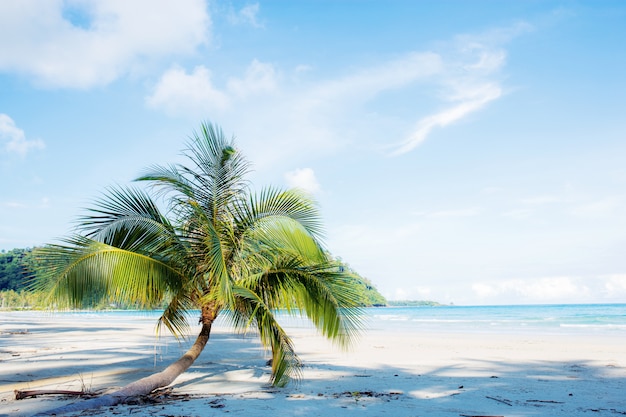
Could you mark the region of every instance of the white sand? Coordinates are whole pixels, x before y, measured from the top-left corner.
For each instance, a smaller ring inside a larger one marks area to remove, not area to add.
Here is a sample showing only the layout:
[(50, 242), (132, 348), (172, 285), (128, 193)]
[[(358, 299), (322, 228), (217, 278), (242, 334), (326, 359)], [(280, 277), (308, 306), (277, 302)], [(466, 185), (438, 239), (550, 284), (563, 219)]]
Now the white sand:
[[(157, 403), (121, 406), (89, 412), (81, 415), (188, 416), (240, 415), (245, 416), (412, 416), (626, 416), (626, 340), (620, 335), (581, 333), (576, 335), (472, 333), (468, 332), (446, 333), (416, 330), (409, 333), (377, 330), (366, 332), (352, 351), (346, 353), (334, 348), (311, 330), (302, 327), (289, 329), (304, 364), (301, 383), (282, 389), (267, 387), (269, 368), (265, 364), (267, 359), (253, 335), (245, 337), (230, 334), (226, 328), (217, 327), (199, 361), (173, 385), (173, 397)], [(96, 315), (74, 316), (0, 312), (0, 416), (26, 416), (80, 399), (51, 396), (15, 400), (13, 389), (107, 390), (120, 386), (161, 369), (179, 356), (189, 344), (180, 345), (169, 336), (155, 341), (154, 318), (146, 317), (127, 321)]]

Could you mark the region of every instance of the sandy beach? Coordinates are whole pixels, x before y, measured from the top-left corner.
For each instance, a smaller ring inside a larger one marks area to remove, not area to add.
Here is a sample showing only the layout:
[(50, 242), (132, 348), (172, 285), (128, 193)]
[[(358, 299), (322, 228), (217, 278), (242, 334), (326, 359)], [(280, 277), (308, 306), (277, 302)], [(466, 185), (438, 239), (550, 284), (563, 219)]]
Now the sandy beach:
[[(301, 382), (281, 389), (269, 387), (267, 358), (253, 334), (243, 336), (230, 333), (226, 326), (217, 326), (205, 351), (189, 371), (180, 377), (166, 394), (156, 396), (147, 402), (85, 412), (80, 415), (189, 416), (212, 416), (231, 415), (254, 416), (290, 415), (295, 416), (484, 416), (626, 416), (626, 345), (622, 334), (564, 334), (422, 330), (408, 331), (392, 327), (366, 330), (351, 351), (345, 352), (334, 347), (308, 327), (298, 326), (289, 329), (303, 363)], [(113, 318), (97, 314), (73, 315), (38, 313), (0, 312), (0, 416), (27, 416), (81, 399), (58, 396), (45, 396), (16, 400), (13, 390), (34, 389), (84, 390), (100, 393), (115, 388), (161, 369), (183, 353), (189, 342), (180, 343), (170, 336), (155, 337), (155, 317)]]

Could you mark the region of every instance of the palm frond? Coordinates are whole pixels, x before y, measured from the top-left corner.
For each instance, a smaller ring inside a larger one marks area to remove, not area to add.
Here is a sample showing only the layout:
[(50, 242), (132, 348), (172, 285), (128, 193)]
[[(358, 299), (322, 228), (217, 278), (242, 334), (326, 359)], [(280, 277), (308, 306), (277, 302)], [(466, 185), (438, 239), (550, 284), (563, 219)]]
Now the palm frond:
[(252, 325), (256, 326), (262, 345), (272, 350), (272, 373), (270, 381), (275, 386), (285, 386), (291, 379), (299, 380), (301, 376), (300, 361), (294, 350), (293, 342), (278, 322), (272, 311), (255, 293), (244, 287), (234, 286), (233, 291), (238, 301), (229, 312), (229, 317), (234, 327), (240, 331), (245, 331)]
[(319, 240), (322, 238), (323, 229), (319, 212), (316, 204), (309, 196), (298, 190), (282, 190), (270, 187), (263, 190), (257, 195), (251, 195), (249, 199), (236, 208), (236, 220), (241, 230), (244, 231), (256, 226), (262, 219), (265, 223), (273, 221), (280, 221), (284, 218), (291, 219), (303, 226), (309, 234)]
[(116, 228), (119, 224), (120, 220), (126, 220), (128, 224), (135, 222), (146, 222), (151, 221), (165, 230), (171, 230), (172, 227), (167, 218), (163, 216), (157, 206), (148, 195), (137, 189), (130, 188), (112, 187), (107, 190), (100, 199), (96, 200), (93, 208), (89, 210), (87, 214), (80, 217), (78, 226), (88, 237), (95, 237), (99, 240), (105, 241), (108, 235), (113, 234)]
[(284, 220), (280, 222), (271, 222), (255, 229), (249, 235), (248, 250), (242, 263), (246, 265), (247, 273), (242, 276), (238, 284), (253, 291), (272, 309), (284, 308), (287, 312), (306, 315), (321, 333), (346, 349), (357, 337), (362, 327), (362, 311), (358, 308), (359, 300), (358, 293), (351, 287), (349, 275), (327, 255), (314, 239), (296, 221)]
[(164, 325), (172, 334), (178, 338), (184, 337), (190, 328), (188, 320), (192, 310), (198, 307), (192, 298), (195, 289), (189, 289), (191, 282), (185, 282), (180, 288), (178, 292), (173, 295), (158, 321), (157, 330), (159, 333)]
[(217, 219), (225, 210), (229, 208), (234, 200), (245, 194), (249, 183), (243, 179), (249, 170), (249, 163), (236, 148), (232, 139), (228, 141), (221, 129), (207, 123), (203, 123), (199, 132), (195, 132), (188, 143), (188, 147), (184, 154), (194, 163), (195, 169), (186, 168), (185, 171), (188, 176), (192, 176), (198, 185), (197, 189), (203, 190), (205, 196), (197, 201)]
[(148, 181), (152, 183), (153, 188), (157, 190), (159, 194), (164, 195), (169, 192), (175, 192), (180, 194), (189, 198), (196, 198), (197, 186), (186, 178), (181, 171), (181, 167), (178, 165), (166, 165), (168, 166), (153, 165), (146, 170), (141, 176), (135, 179), (135, 181)]
[(190, 202), (189, 206), (193, 213), (185, 226), (185, 235), (191, 249), (190, 259), (192, 259), (196, 269), (197, 276), (204, 276), (204, 290), (214, 297), (221, 298), (228, 302), (232, 299), (231, 288), (231, 280), (228, 259), (230, 255), (229, 242), (224, 239), (228, 234), (223, 231), (229, 225), (218, 223), (217, 225), (213, 223), (206, 212), (197, 204)]
[(149, 307), (162, 300), (169, 291), (178, 289), (184, 278), (178, 270), (163, 262), (138, 253), (122, 249), (84, 237), (77, 236), (67, 240), (65, 245), (50, 245), (37, 250), (35, 255), (42, 266), (40, 276), (33, 288), (46, 292), (54, 300), (68, 299), (72, 305), (80, 306), (89, 294), (105, 295), (119, 301), (138, 303), (142, 306)]
[(281, 309), (290, 314), (306, 316), (322, 334), (342, 348), (349, 348), (359, 336), (362, 329), (363, 312), (358, 306), (358, 295), (349, 284), (348, 280), (344, 273), (332, 269), (325, 265), (315, 265), (303, 266), (300, 261), (291, 258), (274, 264), (270, 269), (249, 277), (237, 284), (249, 289), (273, 309)]
[(294, 273), (290, 276), (299, 282), (294, 295), (295, 302), (321, 333), (336, 344), (345, 349), (350, 348), (362, 331), (363, 325), (363, 312), (358, 306), (358, 295), (349, 284), (344, 274), (340, 272), (330, 271), (325, 266), (321, 268), (312, 267), (299, 269), (298, 273)]
[(173, 226), (165, 216), (161, 214), (156, 204), (144, 193), (138, 190), (130, 188), (111, 188), (95, 205), (88, 213), (80, 218), (79, 228), (84, 231), (86, 236), (116, 247), (133, 251), (140, 251), (145, 254), (163, 253), (167, 249), (181, 244)]

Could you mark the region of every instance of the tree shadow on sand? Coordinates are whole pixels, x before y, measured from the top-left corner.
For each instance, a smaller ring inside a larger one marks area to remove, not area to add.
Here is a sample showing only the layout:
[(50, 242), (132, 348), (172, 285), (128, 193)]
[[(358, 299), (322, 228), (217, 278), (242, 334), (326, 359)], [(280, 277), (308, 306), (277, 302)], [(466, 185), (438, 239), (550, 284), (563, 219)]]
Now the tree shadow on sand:
[[(408, 416), (626, 416), (626, 369), (610, 363), (543, 361), (512, 362), (466, 358), (442, 367), (417, 366), (343, 366), (324, 361), (309, 361), (303, 356), (302, 380), (283, 389), (272, 388), (267, 383), (270, 372), (265, 355), (254, 338), (221, 333), (215, 333), (201, 358), (171, 388), (156, 395), (149, 401), (89, 412), (89, 415), (133, 414), (156, 416), (242, 415), (249, 416), (269, 416), (279, 414), (317, 416), (358, 414)], [(128, 378), (134, 379), (154, 371), (154, 366), (147, 366), (154, 358), (148, 346), (135, 346), (132, 354), (117, 348), (87, 349), (71, 352), (68, 360), (89, 356), (89, 360), (74, 363), (72, 372), (85, 374), (111, 368), (110, 363), (96, 364), (110, 357), (127, 357), (119, 366), (130, 373), (110, 375), (94, 382), (94, 386), (122, 386)], [(12, 410), (11, 416), (20, 416), (55, 407), (67, 402), (80, 401), (73, 398), (38, 398), (19, 401), (4, 401), (3, 406)], [(40, 355), (37, 360), (43, 366), (29, 371), (34, 381), (46, 373), (46, 361), (55, 359)], [(162, 359), (165, 364), (180, 353), (175, 343)], [(1, 370), (3, 380), (8, 376)], [(145, 347), (147, 352), (138, 351)]]

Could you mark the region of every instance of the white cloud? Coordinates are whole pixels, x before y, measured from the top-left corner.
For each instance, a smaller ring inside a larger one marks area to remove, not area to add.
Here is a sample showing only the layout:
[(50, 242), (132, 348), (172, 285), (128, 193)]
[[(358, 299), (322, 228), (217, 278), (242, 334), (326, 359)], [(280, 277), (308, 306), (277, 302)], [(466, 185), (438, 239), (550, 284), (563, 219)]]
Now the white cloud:
[(474, 282), (471, 286), (472, 291), (482, 303), (556, 303), (565, 302), (570, 303), (581, 302), (585, 303), (622, 302), (626, 296), (626, 274), (614, 274), (610, 275), (590, 276), (563, 276), (534, 278), (514, 279), (486, 282)]
[(194, 114), (204, 114), (211, 111), (219, 111), (227, 109), (230, 105), (231, 101), (227, 94), (215, 88), (211, 80), (211, 73), (205, 66), (198, 66), (189, 74), (183, 69), (179, 67), (174, 67), (170, 69), (161, 77), (152, 94), (146, 98), (147, 104), (154, 108), (160, 108), (171, 114), (189, 113)]
[(626, 297), (626, 274), (620, 274), (616, 275), (607, 276), (604, 283), (606, 294), (609, 299), (614, 298), (621, 298)]
[(184, 0), (173, 2), (166, 0), (150, 0), (93, 2), (82, 0), (56, 1), (17, 0), (0, 2), (0, 65), (0, 71), (24, 74), (34, 79), (36, 83), (49, 87), (87, 88), (99, 85), (105, 85), (151, 61), (166, 56), (192, 53), (198, 45), (207, 42), (210, 20), (204, 0)]
[(14, 122), (8, 115), (0, 113), (0, 142), (5, 142), (5, 148), (8, 153), (16, 153), (24, 157), (29, 151), (34, 150), (43, 149), (45, 146), (44, 142), (40, 139), (28, 140), (25, 135), (24, 131), (16, 126)]
[(557, 302), (567, 300), (574, 302), (584, 300), (588, 298), (590, 293), (590, 289), (585, 280), (579, 277), (556, 276), (558, 277), (529, 278), (523, 279), (512, 279), (493, 282), (474, 282), (471, 287), (475, 295), (482, 300), (504, 300), (508, 302), (516, 299), (518, 303), (523, 302)]
[(250, 95), (274, 91), (277, 87), (276, 72), (272, 65), (253, 60), (253, 61), (248, 68), (244, 77), (242, 78), (230, 78), (227, 84), (228, 91), (240, 97), (244, 98)]
[(589, 288), (578, 279), (569, 277), (549, 277), (536, 280), (524, 281), (513, 281), (512, 286), (514, 291), (527, 298), (534, 300), (542, 300), (579, 299), (584, 298), (589, 295)]
[(258, 20), (258, 16), (260, 9), (258, 2), (253, 4), (249, 4), (237, 11), (231, 8), (228, 15), (228, 19), (231, 24), (237, 25), (241, 25), (243, 24), (258, 28), (262, 28), (263, 26)]
[(213, 84), (211, 71), (202, 65), (195, 67), (191, 73), (187, 73), (183, 68), (176, 66), (166, 71), (155, 86), (152, 94), (146, 97), (146, 102), (150, 107), (162, 109), (172, 115), (183, 115), (191, 117), (205, 117), (216, 112), (224, 112), (233, 107), (235, 103), (240, 103), (252, 96), (269, 93), (275, 89), (277, 84), (275, 71), (272, 65), (253, 60), (242, 78), (231, 77), (228, 81), (226, 87), (221, 89)]
[(479, 282), (472, 285), (472, 289), (477, 297), (482, 299), (487, 298), (491, 298), (498, 295), (499, 293), (498, 289), (495, 286)]
[[(300, 132), (309, 130), (302, 126), (313, 125), (312, 120), (320, 122), (320, 115), (338, 115), (334, 110), (341, 111), (348, 107), (347, 103), (361, 103), (381, 92), (399, 87), (437, 72), (439, 65), (438, 57), (434, 54), (421, 54), (411, 53), (404, 57), (339, 79), (319, 82), (304, 90), (295, 90), (279, 85), (279, 77), (273, 65), (254, 60), (250, 64), (242, 77), (230, 77), (223, 87), (215, 86), (211, 79), (211, 72), (204, 66), (196, 67), (190, 75), (180, 67), (172, 68), (165, 73), (156, 85), (153, 92), (146, 100), (152, 107), (161, 108), (172, 114), (206, 113), (212, 111), (225, 111), (237, 100), (246, 100), (255, 96), (260, 97), (268, 104), (268, 94), (281, 93), (280, 102), (271, 102), (273, 108), (284, 108), (286, 112), (276, 111), (271, 112), (282, 118), (290, 116), (292, 123), (297, 126)], [(326, 123), (318, 124), (318, 128), (311, 126), (310, 132), (319, 132)]]
[(285, 179), (288, 185), (294, 188), (298, 188), (307, 192), (311, 194), (315, 194), (321, 190), (321, 186), (317, 180), (314, 171), (310, 168), (303, 168), (301, 169), (297, 169), (293, 171), (287, 172), (285, 175)]

